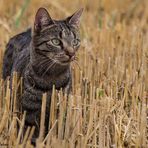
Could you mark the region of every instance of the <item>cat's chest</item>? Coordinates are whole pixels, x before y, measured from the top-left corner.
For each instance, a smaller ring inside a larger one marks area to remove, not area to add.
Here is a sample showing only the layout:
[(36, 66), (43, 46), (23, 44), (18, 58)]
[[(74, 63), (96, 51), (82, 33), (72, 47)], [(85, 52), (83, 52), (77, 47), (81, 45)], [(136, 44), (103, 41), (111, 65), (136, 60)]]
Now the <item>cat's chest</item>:
[(53, 85), (55, 85), (55, 88), (58, 89), (66, 87), (67, 84), (69, 80), (69, 76), (70, 78), (69, 74), (64, 74), (57, 77), (53, 77), (55, 78), (52, 77), (42, 78), (37, 79), (39, 78), (35, 78), (36, 84), (36, 86), (38, 86), (44, 89), (44, 88), (47, 89), (45, 88), (49, 89), (52, 89)]
[(30, 86), (30, 87), (34, 87), (34, 89), (37, 89), (43, 91), (48, 91), (52, 89), (52, 88), (54, 84), (55, 88), (59, 90), (59, 89), (64, 88), (67, 86), (69, 81), (71, 77), (71, 74), (68, 72), (66, 72), (56, 77), (52, 76), (40, 77), (36, 75), (32, 75), (32, 73), (29, 73), (29, 72), (25, 74), (25, 80), (24, 78), (25, 84), (26, 84)]

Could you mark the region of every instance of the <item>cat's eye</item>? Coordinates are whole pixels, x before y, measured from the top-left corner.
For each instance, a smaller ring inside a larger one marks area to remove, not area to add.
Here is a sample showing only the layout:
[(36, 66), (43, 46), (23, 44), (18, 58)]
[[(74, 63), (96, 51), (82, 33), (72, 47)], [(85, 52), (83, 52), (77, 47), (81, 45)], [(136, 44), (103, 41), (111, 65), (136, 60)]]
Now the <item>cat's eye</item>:
[(78, 46), (80, 42), (78, 39), (74, 39), (72, 42), (73, 46)]
[(62, 43), (61, 42), (59, 39), (55, 38), (51, 40), (52, 44), (56, 46), (58, 46)]

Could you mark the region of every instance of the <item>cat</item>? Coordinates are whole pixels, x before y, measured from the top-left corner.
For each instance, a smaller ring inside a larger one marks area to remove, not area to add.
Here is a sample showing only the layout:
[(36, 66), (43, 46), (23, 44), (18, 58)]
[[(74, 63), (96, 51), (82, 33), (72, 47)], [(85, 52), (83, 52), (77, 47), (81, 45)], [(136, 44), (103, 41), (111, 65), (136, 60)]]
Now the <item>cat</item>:
[(78, 50), (80, 46), (80, 39), (79, 28), (80, 20), (83, 10), (83, 9), (78, 10), (72, 15), (63, 20), (53, 20), (46, 9), (41, 7), (38, 10), (35, 17), (33, 29), (29, 29), (24, 32), (17, 35), (11, 38), (6, 46), (3, 61), (3, 79), (6, 80), (9, 76), (11, 81), (12, 79), (13, 73), (15, 70), (18, 74), (18, 78), (23, 77), (23, 92), (21, 98), (16, 98), (21, 100), (22, 111), (26, 111), (25, 126), (35, 126), (35, 131), (32, 139), (33, 143), (39, 135), (40, 121), (41, 106), (42, 102), (42, 97), (43, 93), (47, 92), (47, 97), (45, 121), (45, 132), (48, 133), (48, 125), (51, 96), (53, 84), (57, 90), (63, 89), (66, 94), (70, 93), (72, 86), (72, 77), (70, 65), (71, 61), (73, 61)]

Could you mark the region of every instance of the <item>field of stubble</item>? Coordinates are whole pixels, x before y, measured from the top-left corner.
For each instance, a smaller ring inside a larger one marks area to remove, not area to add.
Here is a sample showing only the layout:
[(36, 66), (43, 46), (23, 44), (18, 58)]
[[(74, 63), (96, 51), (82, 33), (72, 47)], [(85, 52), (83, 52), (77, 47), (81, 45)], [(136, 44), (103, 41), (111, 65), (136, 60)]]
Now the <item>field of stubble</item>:
[[(20, 83), (16, 83), (16, 77), (14, 74), (12, 98), (10, 101), (10, 91), (8, 86), (5, 90), (3, 80), (1, 79), (2, 69), (2, 59), (6, 44), (10, 37), (24, 30), (28, 27), (32, 26), (36, 10), (42, 6), (46, 7), (53, 18), (60, 19), (65, 17), (71, 14), (81, 7), (85, 8), (81, 22), (81, 36), (82, 40), (81, 47), (78, 53), (78, 62), (72, 64), (73, 74), (73, 92), (68, 99), (60, 93), (53, 90), (50, 119), (50, 129), (47, 136), (43, 139), (43, 126), (41, 126), (39, 138), (37, 141), (37, 147), (41, 148), (46, 147), (59, 148), (107, 148), (111, 147), (116, 148), (128, 147), (137, 148), (144, 148), (148, 147), (148, 0), (76, 0), (72, 1), (68, 0), (20, 0), (0, 0), (0, 148), (10, 147), (28, 148), (32, 147), (30, 141), (34, 128), (28, 127), (26, 134), (22, 137), (25, 114), (18, 114), (16, 92), (17, 87)], [(47, 98), (43, 95), (43, 111)], [(44, 123), (44, 110), (41, 121), (41, 125)], [(17, 123), (20, 127), (20, 130), (17, 129)]]

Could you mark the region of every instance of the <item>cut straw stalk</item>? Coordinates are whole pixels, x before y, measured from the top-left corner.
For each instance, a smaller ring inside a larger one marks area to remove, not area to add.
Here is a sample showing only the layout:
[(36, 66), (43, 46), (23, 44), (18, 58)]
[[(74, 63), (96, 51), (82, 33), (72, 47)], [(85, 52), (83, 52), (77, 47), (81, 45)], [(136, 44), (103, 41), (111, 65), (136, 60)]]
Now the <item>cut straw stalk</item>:
[(37, 140), (37, 147), (39, 147), (43, 144), (41, 144), (43, 140), (45, 131), (45, 119), (46, 109), (46, 105), (47, 93), (45, 93), (44, 95), (43, 93), (42, 102), (41, 115), (40, 125), (40, 129), (39, 138)]
[(25, 122), (26, 112), (24, 112), (21, 124), (20, 129), (18, 135), (18, 137), (16, 143), (16, 148), (17, 148), (19, 144), (21, 139), (21, 135), (22, 135)]
[(7, 88), (5, 100), (6, 100), (5, 104), (5, 108), (4, 113), (1, 120), (0, 125), (0, 135), (6, 126), (9, 118), (9, 114), (10, 110), (9, 111), (10, 103), (10, 91), (9, 87), (10, 83), (11, 82), (7, 81)]

